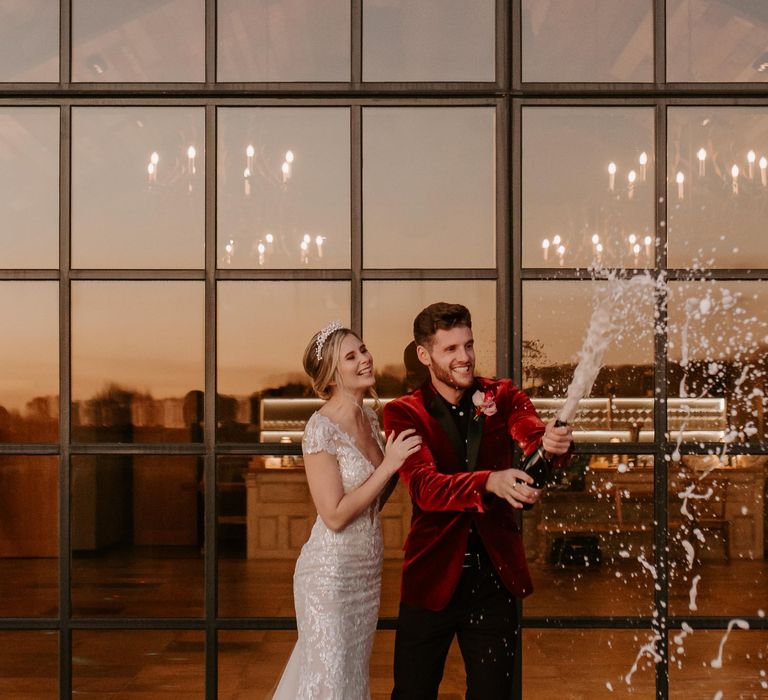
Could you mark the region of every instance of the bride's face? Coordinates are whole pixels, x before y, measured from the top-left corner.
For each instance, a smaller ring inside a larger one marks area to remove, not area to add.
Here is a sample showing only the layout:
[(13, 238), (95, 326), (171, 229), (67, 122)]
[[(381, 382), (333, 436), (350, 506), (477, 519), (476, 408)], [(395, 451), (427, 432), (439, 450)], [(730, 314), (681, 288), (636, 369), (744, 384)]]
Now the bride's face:
[(363, 342), (354, 335), (349, 334), (341, 341), (339, 361), (337, 368), (337, 385), (345, 391), (352, 392), (365, 391), (374, 385), (375, 381), (374, 374), (373, 358)]

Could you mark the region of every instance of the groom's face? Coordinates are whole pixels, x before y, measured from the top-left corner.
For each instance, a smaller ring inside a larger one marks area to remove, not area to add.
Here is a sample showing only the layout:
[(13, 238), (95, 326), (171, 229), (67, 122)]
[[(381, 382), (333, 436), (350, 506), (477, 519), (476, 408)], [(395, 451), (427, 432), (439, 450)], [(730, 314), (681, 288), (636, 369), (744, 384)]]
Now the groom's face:
[(441, 383), (458, 390), (463, 390), (472, 386), (474, 381), (475, 354), (472, 330), (465, 326), (459, 326), (446, 330), (441, 329), (436, 332), (431, 347), (418, 346), (417, 351), (420, 361), (429, 368), (433, 383)]

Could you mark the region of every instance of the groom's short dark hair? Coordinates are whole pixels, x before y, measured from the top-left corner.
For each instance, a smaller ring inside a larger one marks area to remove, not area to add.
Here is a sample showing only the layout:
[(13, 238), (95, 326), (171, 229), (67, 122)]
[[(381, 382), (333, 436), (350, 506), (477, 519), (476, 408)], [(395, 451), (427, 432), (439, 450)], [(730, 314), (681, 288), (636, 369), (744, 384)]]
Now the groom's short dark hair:
[(428, 306), (419, 313), (414, 320), (413, 327), (414, 341), (419, 345), (430, 348), (433, 343), (435, 334), (439, 330), (447, 330), (457, 327), (472, 327), (471, 314), (464, 305), (439, 302)]

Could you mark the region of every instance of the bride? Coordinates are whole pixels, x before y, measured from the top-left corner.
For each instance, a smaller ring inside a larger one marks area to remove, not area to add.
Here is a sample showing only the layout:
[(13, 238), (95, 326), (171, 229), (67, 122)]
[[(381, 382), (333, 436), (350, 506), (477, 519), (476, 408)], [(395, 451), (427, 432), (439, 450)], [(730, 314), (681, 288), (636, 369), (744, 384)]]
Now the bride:
[(332, 321), (312, 338), (304, 353), (303, 365), (318, 396), (328, 401), (308, 420), (302, 442), (306, 477), (318, 517), (298, 559), (294, 576), (294, 593), (298, 632), (297, 642), (273, 696), (273, 700), (362, 700), (369, 697), (369, 660), (378, 616), (383, 552), (379, 515), (380, 495), (407, 457), (421, 449), (421, 438), (408, 429), (382, 444), (376, 412), (362, 404), (366, 393), (375, 397), (373, 359), (362, 340), (352, 331)]

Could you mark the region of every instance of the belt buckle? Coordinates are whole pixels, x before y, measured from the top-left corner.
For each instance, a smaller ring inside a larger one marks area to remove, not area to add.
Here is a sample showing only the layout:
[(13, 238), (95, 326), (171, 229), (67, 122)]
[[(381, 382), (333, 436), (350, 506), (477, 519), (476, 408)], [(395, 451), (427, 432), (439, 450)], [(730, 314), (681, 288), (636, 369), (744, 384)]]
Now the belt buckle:
[(464, 559), (464, 563), (462, 568), (480, 568), (480, 557), (479, 553), (475, 552), (465, 552)]

